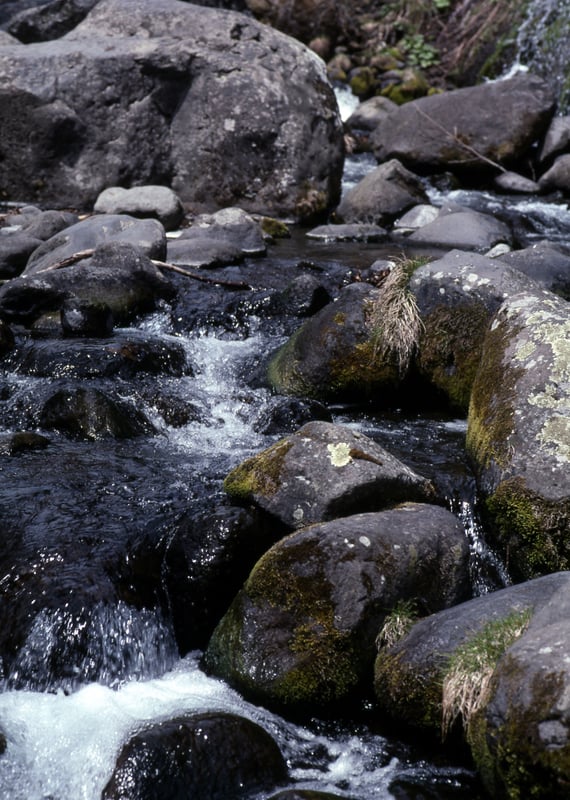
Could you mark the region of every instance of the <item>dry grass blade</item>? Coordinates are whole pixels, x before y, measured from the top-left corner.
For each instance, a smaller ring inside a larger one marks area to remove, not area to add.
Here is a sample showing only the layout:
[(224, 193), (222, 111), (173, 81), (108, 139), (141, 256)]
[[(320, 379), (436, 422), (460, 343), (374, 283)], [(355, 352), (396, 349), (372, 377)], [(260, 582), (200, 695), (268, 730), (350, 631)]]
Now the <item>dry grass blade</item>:
[(464, 731), (468, 736), (470, 723), (474, 715), (488, 699), (490, 683), (498, 661), (506, 651), (525, 632), (530, 619), (530, 612), (525, 610), (520, 612), (515, 612), (505, 618), (491, 621), (480, 631), (458, 648), (451, 660), (449, 668), (443, 680), (442, 705), (442, 736), (445, 738), (457, 720), (461, 718)]
[(375, 358), (382, 358), (396, 361), (400, 375), (405, 374), (418, 344), (423, 327), (416, 301), (408, 286), (409, 276), (405, 262), (395, 263), (381, 285), (377, 298), (371, 303), (368, 318), (368, 325), (371, 332)]

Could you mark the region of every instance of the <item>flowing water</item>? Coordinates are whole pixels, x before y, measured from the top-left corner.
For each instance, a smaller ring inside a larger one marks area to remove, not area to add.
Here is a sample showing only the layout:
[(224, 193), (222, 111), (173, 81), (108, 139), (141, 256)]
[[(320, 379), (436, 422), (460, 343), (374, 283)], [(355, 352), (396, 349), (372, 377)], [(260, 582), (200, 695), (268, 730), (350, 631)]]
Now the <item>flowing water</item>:
[[(156, 435), (126, 441), (75, 442), (51, 432), (48, 450), (27, 452), (0, 461), (0, 522), (3, 534), (0, 580), (0, 602), (12, 597), (15, 617), (30, 610), (25, 601), (33, 595), (43, 599), (14, 665), (4, 671), (0, 707), (0, 728), (7, 740), (6, 752), (0, 757), (0, 800), (99, 800), (122, 744), (141, 727), (190, 711), (228, 711), (253, 719), (274, 736), (287, 760), (291, 786), (332, 792), (356, 800), (461, 800), (478, 800), (481, 796), (475, 776), (467, 767), (442, 758), (435, 742), (405, 741), (373, 725), (371, 713), (357, 723), (313, 721), (304, 725), (294, 724), (251, 704), (221, 682), (206, 676), (199, 668), (200, 652), (179, 657), (164, 605), (140, 579), (148, 570), (161, 569), (151, 559), (173, 523), (190, 509), (213, 509), (223, 498), (222, 479), (233, 466), (275, 441), (275, 436), (259, 433), (256, 423), (272, 399), (252, 378), (264, 358), (291, 333), (276, 314), (271, 325), (260, 323), (258, 307), (236, 301), (235, 316), (223, 325), (213, 322), (216, 300), (204, 292), (200, 321), (189, 329), (177, 311), (164, 307), (141, 322), (139, 330), (182, 342), (194, 375), (151, 379), (179, 398), (191, 398), (197, 414), (182, 425), (168, 425), (148, 400), (145, 410), (157, 427)], [(359, 429), (437, 483), (464, 526), (470, 546), (473, 594), (482, 594), (509, 582), (502, 564), (487, 546), (477, 513), (474, 481), (464, 455), (465, 420), (438, 414), (414, 415), (396, 409), (384, 414), (372, 407), (332, 407), (334, 421)], [(297, 263), (308, 264), (325, 284), (332, 274), (348, 280), (351, 270), (389, 253), (383, 246), (323, 245), (295, 236), (272, 247), (266, 260), (246, 263), (245, 272), (269, 289), (285, 271), (294, 276)], [(34, 424), (34, 401), (49, 378), (11, 372), (0, 376), (0, 432)], [(518, 212), (531, 218), (540, 235), (566, 236), (567, 208), (538, 201), (518, 200)], [(136, 604), (116, 592), (109, 566), (119, 564), (138, 592)], [(506, 200), (479, 193), (462, 195), (460, 201), (507, 205)], [(350, 164), (352, 180), (371, 166), (364, 158)], [(148, 378), (121, 387), (125, 396), (135, 395)], [(4, 636), (11, 623), (0, 605)]]

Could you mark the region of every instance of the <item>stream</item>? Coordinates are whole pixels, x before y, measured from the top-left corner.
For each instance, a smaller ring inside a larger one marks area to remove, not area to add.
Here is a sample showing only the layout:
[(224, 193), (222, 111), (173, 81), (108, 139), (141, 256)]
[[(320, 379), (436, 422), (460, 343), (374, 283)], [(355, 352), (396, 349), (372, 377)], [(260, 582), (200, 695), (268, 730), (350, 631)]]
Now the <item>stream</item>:
[[(180, 399), (191, 399), (197, 413), (183, 425), (168, 425), (148, 400), (144, 408), (157, 433), (137, 439), (79, 442), (51, 432), (49, 448), (0, 459), (0, 525), (5, 539), (0, 564), (0, 602), (17, 597), (15, 614), (24, 613), (28, 591), (44, 598), (11, 670), (1, 672), (0, 725), (8, 744), (0, 760), (0, 800), (99, 800), (124, 741), (142, 727), (189, 711), (229, 711), (256, 721), (274, 737), (288, 761), (291, 788), (307, 788), (359, 800), (479, 800), (484, 796), (470, 767), (439, 752), (438, 742), (408, 741), (377, 724), (370, 708), (356, 722), (315, 720), (300, 726), (249, 703), (220, 681), (207, 676), (199, 669), (200, 651), (193, 651), (180, 658), (167, 616), (151, 595), (135, 605), (109, 585), (109, 564), (135, 570), (128, 556), (144, 542), (151, 552), (183, 515), (208, 512), (224, 502), (223, 478), (237, 463), (275, 442), (278, 436), (259, 432), (258, 422), (271, 403), (271, 394), (253, 377), (261, 369), (265, 355), (276, 349), (300, 322), (259, 313), (270, 294), (307, 269), (333, 290), (349, 280), (352, 273), (379, 258), (402, 255), (400, 244), (361, 245), (312, 243), (299, 231), (271, 246), (267, 256), (223, 271), (230, 279), (235, 274), (264, 289), (255, 303), (236, 299), (234, 316), (218, 314), (216, 292), (193, 285), (187, 305), (163, 306), (140, 321), (137, 330), (182, 344), (193, 373), (179, 377), (144, 376), (120, 386), (123, 395), (141, 400), (154, 383)], [(411, 414), (402, 409), (380, 410), (371, 404), (364, 407), (332, 406), (333, 421), (364, 432), (437, 484), (464, 526), (471, 549), (472, 594), (482, 594), (508, 584), (508, 574), (488, 546), (478, 517), (475, 485), (463, 449), (467, 421), (439, 413)], [(461, 192), (453, 199), (498, 214), (524, 216), (529, 239), (561, 240), (570, 234), (567, 207), (560, 203), (496, 197), (485, 193)], [(0, 433), (36, 425), (34, 400), (52, 379), (15, 370), (0, 372)], [(354, 181), (372, 165), (368, 157), (356, 157), (348, 163), (347, 180)], [(76, 642), (81, 641), (82, 660), (77, 661)], [(0, 606), (0, 625), (8, 624)], [(434, 189), (432, 202), (442, 201)]]

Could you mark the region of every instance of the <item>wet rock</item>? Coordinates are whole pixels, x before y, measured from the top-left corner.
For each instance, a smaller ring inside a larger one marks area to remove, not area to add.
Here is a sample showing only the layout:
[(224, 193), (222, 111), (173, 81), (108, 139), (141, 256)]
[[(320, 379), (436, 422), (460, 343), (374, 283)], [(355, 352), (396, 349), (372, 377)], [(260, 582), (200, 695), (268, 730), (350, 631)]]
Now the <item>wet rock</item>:
[(246, 579), (258, 558), (285, 533), (284, 528), (259, 510), (252, 508), (239, 508), (218, 502), (207, 510), (196, 513), (188, 512), (171, 527), (161, 567), (161, 582), (167, 595), (169, 608), (178, 647), (182, 655), (192, 650), (205, 648), (212, 633)]
[(271, 305), (275, 312), (299, 317), (309, 317), (316, 313), (326, 306), (333, 299), (323, 284), (316, 276), (305, 273), (295, 277), (282, 292), (277, 292), (271, 299)]
[[(322, 61), (304, 46), (245, 15), (168, 0), (101, 0), (80, 24), (60, 39), (22, 46), (3, 46), (0, 55), (0, 73), (4, 88), (0, 94), (0, 116), (10, 122), (2, 130), (2, 149), (11, 153), (11, 158), (2, 162), (0, 181), (7, 194), (54, 206), (83, 208), (91, 206), (106, 186), (169, 185), (185, 204), (200, 212), (239, 204), (252, 211), (299, 218), (316, 218), (338, 203), (344, 155), (343, 131), (336, 100)], [(52, 75), (59, 75), (56, 94), (53, 89)]]
[(490, 796), (499, 796), (508, 792), (550, 800), (563, 800), (567, 795), (570, 776), (568, 757), (570, 746), (570, 711), (568, 693), (570, 683), (568, 637), (568, 616), (570, 609), (570, 587), (566, 576), (557, 593), (549, 593), (534, 614), (526, 631), (512, 646), (496, 666), (486, 702), (474, 722), (472, 752)]
[(559, 247), (555, 242), (542, 241), (521, 250), (517, 250), (499, 256), (501, 261), (525, 274), (543, 288), (561, 296), (566, 300), (570, 300), (570, 255)]
[(9, 325), (8, 325), (0, 319), (0, 358), (14, 348), (15, 342), (14, 335)]
[(546, 132), (555, 108), (554, 96), (545, 82), (530, 74), (519, 74), (511, 79), (491, 82), (421, 98), (405, 104), (383, 119), (376, 128), (371, 137), (375, 155), (380, 162), (394, 157), (411, 169), (434, 171), (448, 170), (484, 174), (486, 164), (479, 156), (507, 166), (521, 159), (535, 142)]
[(410, 235), (409, 240), (415, 244), (420, 244), (435, 246), (449, 249), (454, 248), (484, 252), (501, 242), (512, 243), (512, 234), (508, 226), (503, 222), (490, 215), (468, 209), (446, 213), (442, 213), (433, 221), (419, 228)]
[(319, 709), (319, 713), (339, 712), (341, 704), (365, 689), (371, 676), (375, 637), (387, 613), (399, 600), (415, 598), (423, 609), (437, 610), (465, 599), (468, 548), (461, 526), (450, 511), (434, 506), (408, 504), (387, 511), (357, 515), (307, 527), (279, 541), (257, 563), (244, 586), (217, 627), (205, 653), (205, 667), (257, 702), (292, 711)]
[(41, 244), (41, 240), (30, 236), (24, 233), (16, 233), (7, 235), (0, 235), (0, 279), (8, 279), (20, 275), (24, 270), (30, 256), (37, 248)]
[(126, 439), (151, 433), (153, 429), (147, 418), (130, 403), (112, 397), (99, 389), (70, 386), (64, 389), (59, 389), (45, 402), (40, 415), (40, 426), (48, 430), (56, 430), (74, 439), (94, 441), (105, 438)]
[(76, 304), (110, 309), (116, 324), (127, 324), (136, 316), (154, 309), (159, 298), (171, 298), (174, 292), (173, 286), (150, 260), (137, 246), (119, 242), (113, 242), (97, 247), (90, 258), (66, 267), (23, 275), (5, 283), (0, 289), (0, 315), (6, 319), (30, 326), (45, 312), (60, 312), (67, 301)]
[(18, 374), (57, 378), (61, 377), (82, 379), (91, 378), (112, 378), (133, 379), (142, 374), (172, 376), (192, 374), (191, 366), (187, 364), (185, 349), (177, 340), (134, 330), (116, 332), (113, 337), (101, 339), (69, 338), (61, 339), (22, 338), (7, 356), (6, 364)]
[[(386, 633), (379, 636), (379, 649), (375, 664), (374, 688), (380, 716), (396, 720), (412, 729), (440, 736), (444, 720), (443, 696), (445, 683), (455, 657), (473, 640), (480, 639), (480, 668), (488, 668), (490, 673), (497, 668), (504, 653), (499, 647), (500, 625), (506, 620), (517, 618), (523, 623), (519, 635), (523, 633), (530, 617), (546, 605), (562, 589), (570, 590), (569, 574), (558, 573), (506, 588), (467, 601), (419, 620), (410, 612), (407, 631), (394, 641), (389, 640), (389, 627), (385, 628)], [(455, 727), (446, 734), (469, 738), (470, 708), (466, 705), (457, 718)], [(485, 653), (483, 639), (486, 630), (489, 646), (495, 630), (495, 650)], [(474, 700), (484, 705), (487, 698), (476, 694), (477, 686), (474, 685)], [(467, 688), (470, 677), (466, 669), (463, 685)], [(478, 663), (474, 652), (471, 668), (475, 670)], [(503, 650), (514, 642), (509, 641)]]
[(31, 275), (41, 272), (79, 253), (91, 250), (105, 244), (128, 244), (137, 248), (150, 259), (164, 260), (166, 252), (166, 238), (163, 226), (156, 220), (142, 220), (126, 215), (98, 215), (83, 220), (67, 228), (46, 241), (31, 256), (24, 274)]
[(94, 206), (94, 212), (108, 214), (125, 214), (137, 218), (154, 218), (159, 220), (167, 231), (175, 230), (180, 224), (184, 216), (184, 210), (179, 198), (172, 190), (165, 186), (139, 186), (128, 189), (118, 186), (106, 188), (98, 197)]
[(195, 800), (225, 800), (229, 797), (246, 798), (257, 792), (266, 792), (283, 783), (287, 776), (287, 767), (276, 743), (264, 729), (246, 718), (220, 712), (189, 715), (155, 725), (133, 736), (120, 752), (112, 777), (102, 792), (102, 800), (124, 800), (135, 797), (141, 800), (170, 800), (180, 797), (191, 797)]
[(369, 306), (379, 292), (367, 284), (355, 283), (342, 289), (336, 302), (328, 305), (304, 323), (272, 358), (267, 372), (270, 385), (279, 393), (323, 400), (375, 397), (381, 399), (393, 396), (400, 382), (400, 376), (396, 362), (391, 362), (379, 357), (376, 351), (374, 333), (369, 323)]
[(346, 223), (362, 222), (385, 225), (391, 222), (405, 211), (419, 203), (427, 202), (427, 197), (421, 180), (407, 169), (397, 159), (392, 159), (369, 173), (352, 189), (345, 196), (336, 211), (337, 218)]
[(570, 566), (570, 552), (567, 533), (570, 522), (570, 415), (568, 342), (570, 338), (570, 322), (567, 303), (551, 293), (537, 290), (512, 296), (501, 305), (486, 336), (479, 368), (474, 381), (468, 420), (467, 446), (475, 465), (480, 490), (493, 523), (490, 534), (498, 549), (507, 554), (512, 575), (523, 580)]
[(20, 221), (12, 216), (7, 219), (8, 224), (20, 224), (22, 231), (28, 235), (44, 241), (46, 241), (60, 232), (78, 223), (80, 219), (75, 213), (55, 210), (48, 210), (46, 211), (39, 211), (35, 214), (21, 215)]
[(458, 250), (452, 250), (442, 258), (423, 265), (415, 271), (410, 280), (410, 288), (415, 297), (423, 324), (416, 361), (420, 373), (447, 398), (452, 406), (466, 413), (469, 403), (472, 386), (479, 363), (484, 339), (489, 322), (505, 297), (535, 286), (532, 281), (520, 272), (503, 264), (499, 260)]
[(541, 191), (554, 191), (559, 190), (566, 194), (570, 192), (570, 154), (558, 156), (551, 167), (539, 178), (538, 184)]
[(291, 433), (306, 423), (316, 420), (332, 422), (332, 416), (327, 407), (317, 401), (305, 400), (294, 398), (272, 398), (267, 405), (254, 421), (253, 426), (255, 431), (268, 435)]
[(570, 116), (554, 116), (544, 138), (539, 155), (539, 160), (542, 165), (556, 156), (570, 149)]
[(195, 267), (209, 267), (222, 266), (238, 262), (247, 256), (257, 256), (266, 254), (266, 241), (260, 224), (240, 208), (228, 208), (211, 215), (202, 215), (195, 219), (191, 226), (184, 229), (179, 237), (169, 240), (167, 252), (168, 262)]
[(19, 431), (14, 433), (0, 434), (0, 455), (14, 455), (31, 450), (42, 449), (48, 446), (51, 441), (46, 437), (35, 432)]
[(61, 325), (64, 335), (86, 337), (104, 338), (112, 335), (114, 324), (113, 315), (109, 307), (105, 305), (99, 305), (77, 301), (75, 298), (69, 298), (63, 302), (61, 310)]
[(267, 800), (341, 800), (342, 796), (335, 794), (307, 789), (289, 789), (272, 795)]
[(349, 241), (376, 242), (385, 240), (388, 234), (386, 229), (376, 225), (360, 223), (353, 223), (349, 224), (332, 224), (319, 226), (307, 232), (307, 238), (328, 242), (341, 241)]
[(317, 421), (307, 423), (295, 433), (242, 463), (225, 478), (224, 487), (232, 499), (260, 507), (291, 529), (363, 511), (375, 511), (405, 501), (435, 501), (436, 493), (432, 484), (366, 436), (332, 423)]
[(411, 232), (419, 228), (422, 228), (435, 220), (439, 216), (440, 210), (438, 207), (424, 203), (413, 207), (394, 222), (394, 229), (396, 233)]

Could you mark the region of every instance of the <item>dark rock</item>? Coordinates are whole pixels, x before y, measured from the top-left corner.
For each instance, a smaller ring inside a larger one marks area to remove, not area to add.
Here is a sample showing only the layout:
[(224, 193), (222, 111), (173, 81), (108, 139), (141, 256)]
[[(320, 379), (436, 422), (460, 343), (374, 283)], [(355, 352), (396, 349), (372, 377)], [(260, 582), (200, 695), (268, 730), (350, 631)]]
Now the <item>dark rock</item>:
[(26, 338), (21, 340), (6, 357), (8, 366), (19, 374), (56, 378), (61, 377), (81, 379), (94, 378), (112, 378), (133, 379), (142, 374), (180, 377), (191, 373), (191, 368), (187, 363), (185, 350), (177, 340), (134, 330), (116, 332), (113, 337), (101, 339), (70, 338), (60, 339), (51, 338), (47, 339)]
[(257, 702), (279, 708), (309, 712), (317, 707), (319, 714), (338, 714), (344, 701), (353, 701), (357, 694), (368, 689), (376, 647), (373, 643), (386, 615), (398, 601), (414, 598), (423, 610), (435, 611), (466, 598), (468, 547), (461, 525), (451, 512), (436, 506), (407, 504), (388, 511), (357, 515), (308, 527), (281, 540), (262, 557), (214, 633), (205, 654), (205, 667)]
[(154, 218), (159, 220), (167, 231), (175, 230), (181, 223), (184, 216), (184, 210), (178, 197), (172, 190), (165, 186), (139, 186), (128, 189), (118, 186), (105, 189), (98, 197), (94, 206), (94, 211), (98, 213), (111, 214), (125, 214), (137, 218)]
[(268, 367), (268, 379), (271, 386), (279, 393), (323, 400), (365, 398), (374, 395), (378, 400), (393, 396), (400, 382), (400, 375), (396, 364), (387, 362), (377, 356), (374, 341), (374, 334), (368, 323), (368, 304), (372, 302), (378, 292), (367, 284), (355, 283), (343, 289), (335, 303), (329, 304), (303, 324), (273, 357)]
[(364, 511), (376, 511), (404, 501), (435, 501), (436, 493), (432, 484), (366, 436), (332, 423), (318, 421), (307, 423), (295, 433), (242, 463), (227, 476), (224, 487), (232, 499), (260, 507), (291, 529)]
[(267, 405), (253, 422), (254, 431), (268, 435), (291, 433), (308, 422), (316, 420), (332, 422), (332, 415), (326, 406), (317, 401), (303, 400), (296, 398), (271, 398)]
[(489, 535), (497, 547), (508, 556), (511, 574), (518, 579), (530, 578), (570, 567), (570, 550), (567, 533), (570, 522), (570, 442), (568, 342), (570, 338), (570, 322), (567, 302), (548, 292), (538, 290), (508, 297), (497, 311), (485, 338), (481, 360), (473, 385), (468, 421), (467, 446), (475, 467), (480, 491), (492, 520)]
[(30, 256), (37, 248), (41, 243), (40, 239), (31, 237), (24, 233), (0, 234), (0, 279), (8, 279), (20, 275), (24, 270)]
[(111, 335), (114, 327), (113, 315), (111, 309), (104, 305), (97, 305), (78, 301), (74, 298), (69, 298), (63, 302), (61, 310), (61, 325), (64, 335), (73, 336), (103, 338)]
[(570, 154), (558, 156), (551, 167), (539, 178), (538, 184), (541, 191), (554, 191), (559, 190), (566, 194), (570, 193)]
[(258, 558), (285, 533), (284, 528), (255, 508), (245, 509), (218, 504), (206, 511), (196, 514), (188, 513), (173, 526), (165, 552), (161, 572), (161, 580), (168, 598), (168, 603), (178, 646), (181, 653), (205, 647), (214, 629), (246, 579)]
[(503, 264), (500, 260), (454, 249), (442, 258), (417, 268), (410, 280), (410, 289), (414, 294), (423, 324), (416, 363), (421, 375), (445, 395), (452, 406), (467, 412), (473, 383), (478, 366), (488, 325), (493, 315), (506, 297), (535, 286), (532, 281), (520, 272)]
[[(534, 613), (549, 602), (561, 588), (569, 586), (569, 575), (558, 573), (484, 595), (415, 621), (409, 631), (395, 642), (381, 643), (375, 665), (374, 683), (379, 713), (413, 729), (440, 735), (443, 721), (442, 697), (444, 681), (455, 653), (487, 627), (515, 615), (524, 616), (527, 612)], [(467, 726), (468, 720), (460, 719), (458, 724)], [(503, 654), (497, 653), (494, 662)], [(490, 665), (493, 670), (495, 663)]]
[(11, 215), (6, 218), (6, 224), (21, 227), (23, 233), (36, 238), (42, 241), (46, 241), (61, 231), (79, 222), (79, 217), (75, 214), (70, 212), (51, 210), (41, 212), (38, 209), (37, 213), (21, 213), (18, 215)]
[(34, 432), (18, 431), (18, 432), (6, 434), (0, 434), (0, 455), (14, 455), (31, 450), (42, 449), (48, 446), (50, 442), (48, 438)]
[(229, 714), (212, 712), (185, 716), (155, 725), (133, 736), (120, 753), (112, 776), (102, 793), (102, 800), (124, 800), (135, 797), (139, 800), (175, 800), (190, 797), (194, 800), (223, 800), (250, 797), (255, 791), (266, 792), (283, 783), (287, 776), (286, 763), (276, 743), (264, 729), (248, 719)]
[(558, 155), (570, 149), (570, 116), (555, 116), (552, 120), (540, 149), (539, 158), (540, 163), (543, 164)]
[(494, 179), (493, 184), (496, 190), (503, 193), (522, 194), (531, 194), (540, 192), (540, 187), (537, 182), (515, 172), (509, 171), (502, 172)]
[[(302, 45), (245, 15), (166, 0), (101, 0), (86, 18), (63, 38), (25, 46), (1, 47), (0, 74), (4, 88), (0, 93), (1, 149), (12, 156), (1, 162), (0, 183), (9, 196), (64, 207), (88, 208), (106, 186), (169, 185), (185, 204), (200, 212), (237, 205), (256, 212), (316, 219), (338, 202), (344, 154), (343, 131), (336, 100), (323, 63)], [(52, 75), (58, 75), (57, 94), (53, 92)]]
[(521, 250), (516, 250), (499, 256), (500, 261), (525, 274), (543, 288), (561, 296), (566, 300), (570, 300), (570, 256), (554, 243), (546, 241), (542, 241)]
[(156, 220), (139, 220), (126, 215), (98, 215), (86, 219), (69, 227), (47, 240), (32, 254), (24, 274), (29, 275), (35, 274), (79, 253), (97, 248), (106, 244), (127, 244), (137, 248), (150, 259), (164, 260), (166, 253), (166, 238), (163, 226)]
[(555, 108), (554, 96), (545, 82), (530, 74), (519, 74), (511, 79), (491, 82), (421, 98), (405, 104), (380, 122), (371, 136), (376, 157), (380, 162), (390, 158), (398, 159), (411, 169), (430, 171), (446, 170), (476, 172), (483, 175), (488, 167), (485, 158), (506, 166), (522, 159), (533, 144), (546, 132)]
[(15, 341), (13, 333), (10, 327), (4, 322), (0, 319), (0, 357), (4, 355), (11, 350), (15, 346)]
[(408, 209), (420, 203), (427, 202), (427, 196), (421, 180), (406, 168), (396, 159), (392, 159), (369, 173), (352, 189), (347, 193), (336, 210), (337, 218), (346, 223), (362, 222), (380, 225), (388, 224)]
[(398, 105), (386, 97), (380, 96), (375, 96), (359, 104), (355, 110), (345, 122), (345, 126), (350, 130), (358, 130), (371, 131), (375, 129), (378, 124), (383, 118), (397, 109)]
[(40, 417), (40, 426), (46, 429), (59, 431), (74, 439), (95, 441), (105, 438), (125, 439), (151, 433), (152, 427), (146, 417), (131, 404), (117, 398), (113, 398), (98, 389), (71, 386), (66, 389), (59, 389), (47, 400), (42, 409)]

